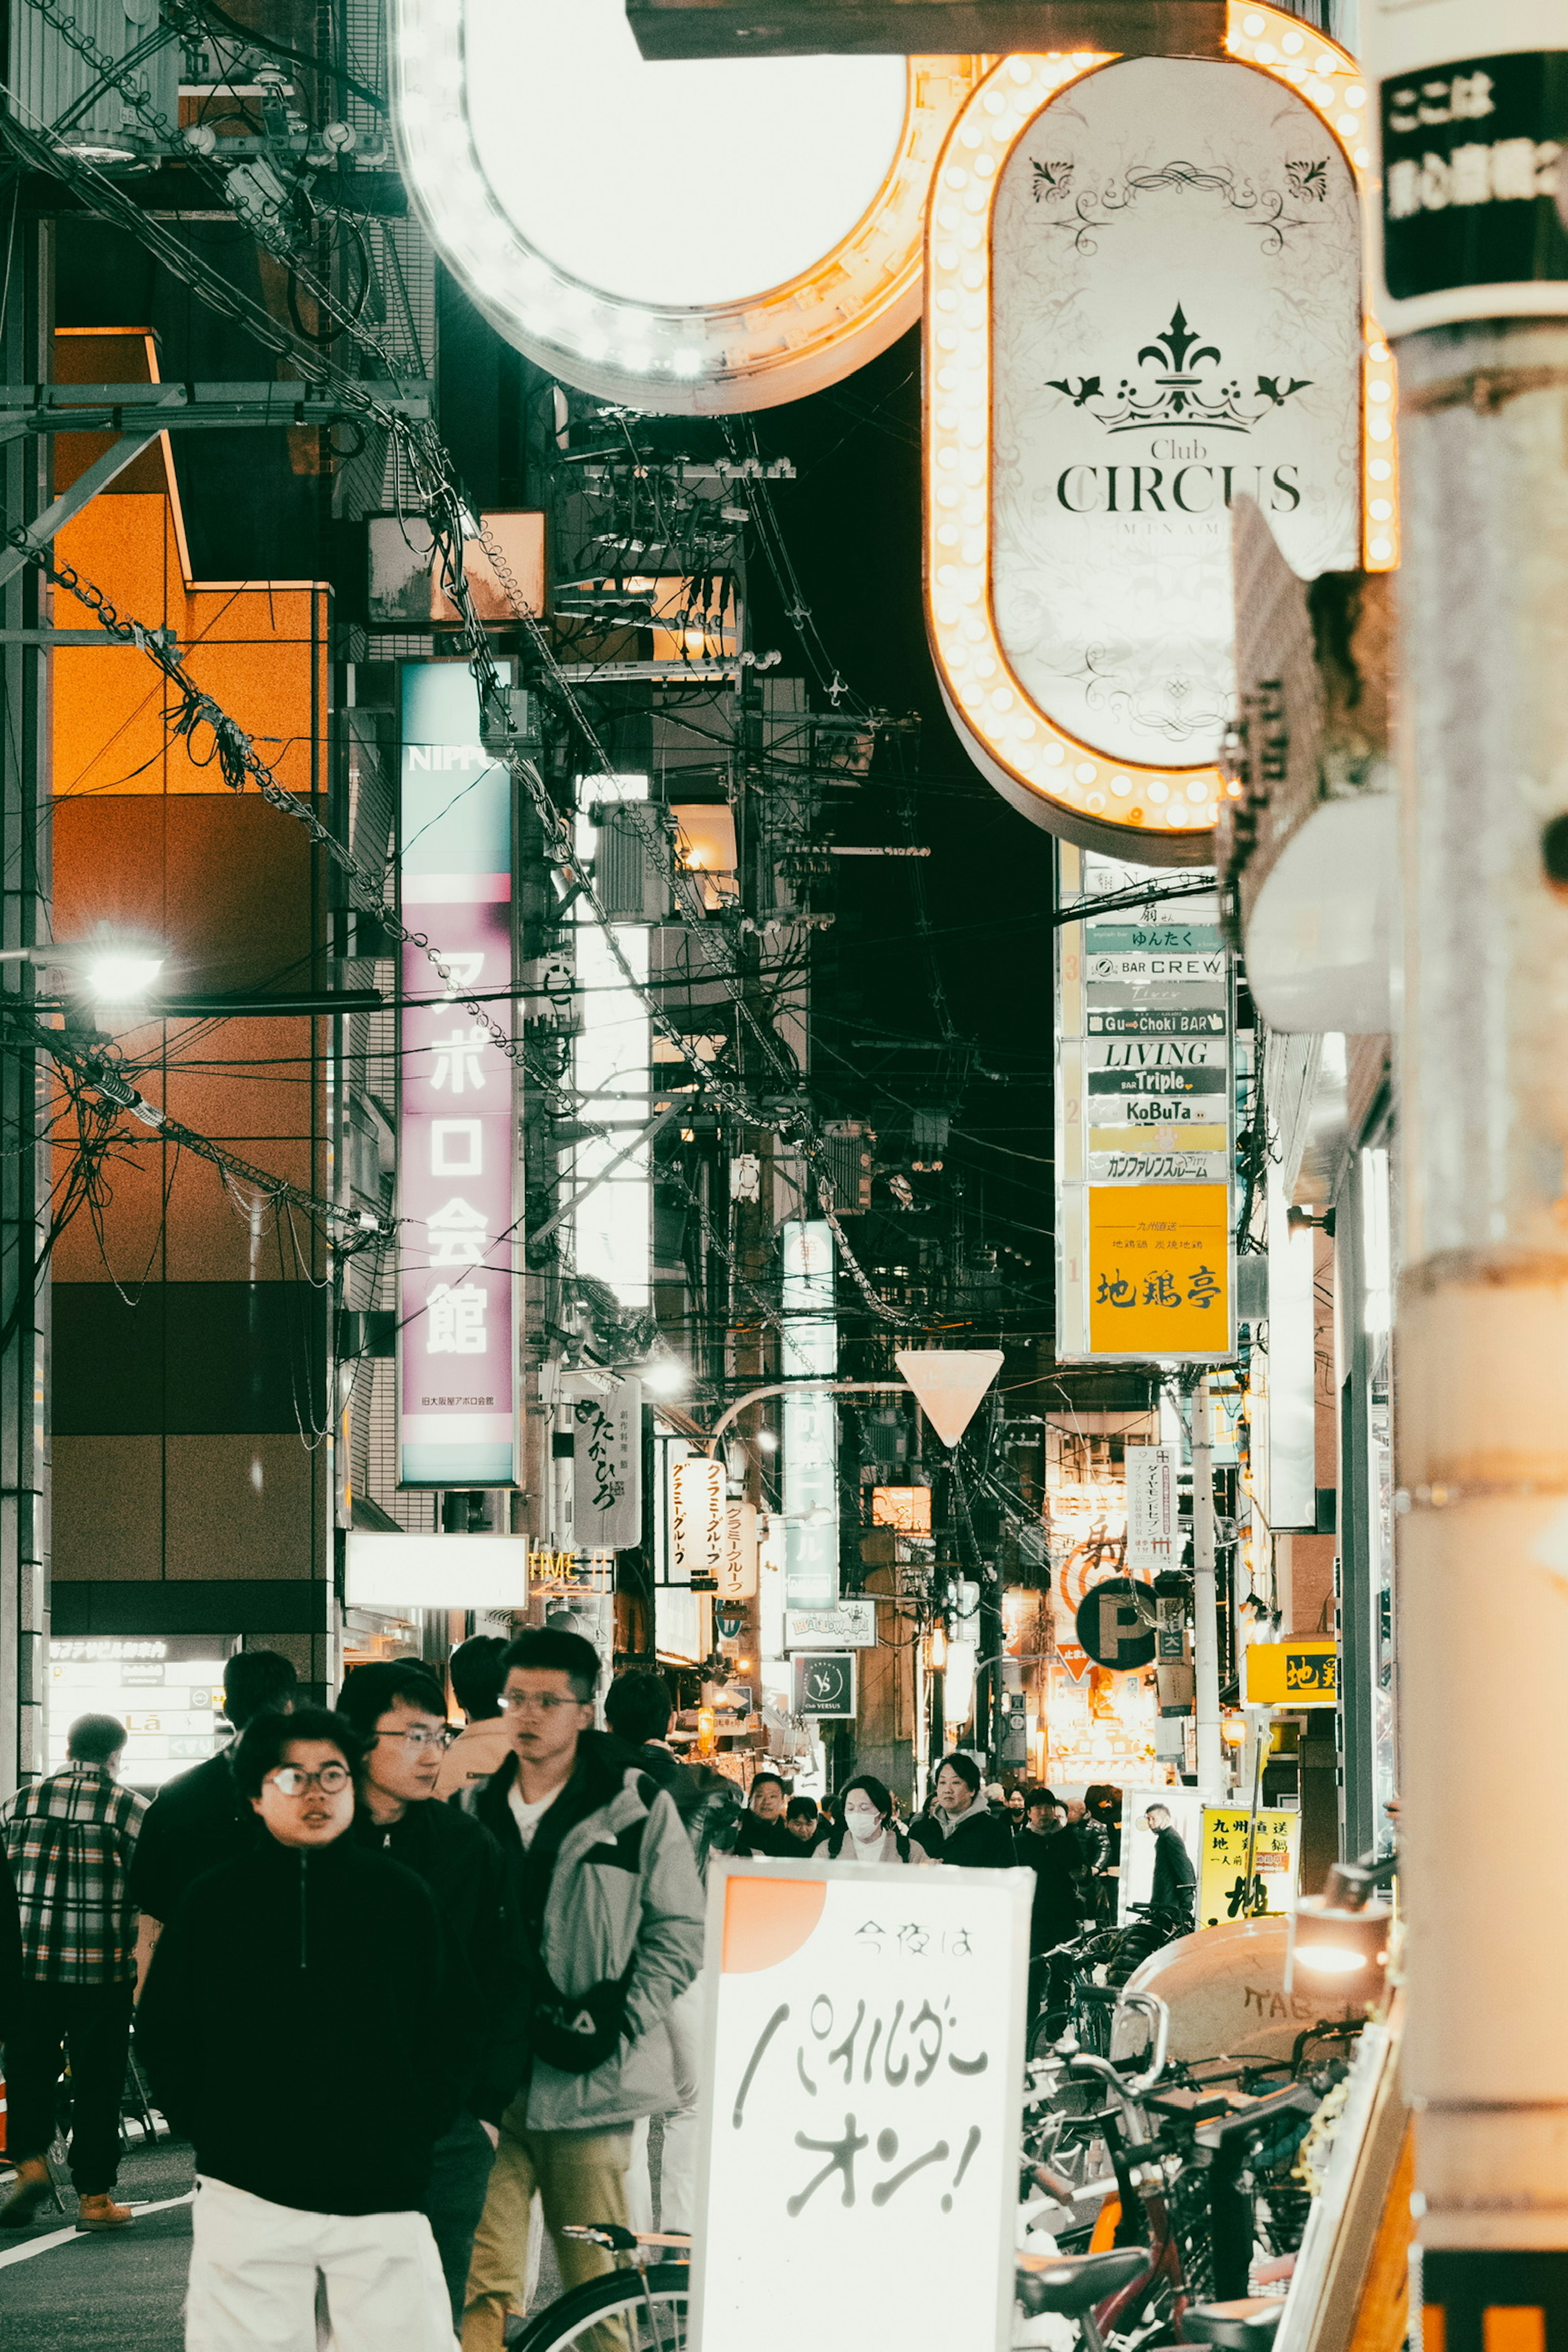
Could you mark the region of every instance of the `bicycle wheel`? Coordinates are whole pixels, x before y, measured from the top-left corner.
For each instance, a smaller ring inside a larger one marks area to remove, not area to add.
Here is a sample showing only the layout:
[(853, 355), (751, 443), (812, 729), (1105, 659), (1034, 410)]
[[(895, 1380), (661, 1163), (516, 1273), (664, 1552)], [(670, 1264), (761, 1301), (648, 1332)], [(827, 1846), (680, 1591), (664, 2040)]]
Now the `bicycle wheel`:
[(569, 2291), (533, 2315), (510, 2352), (683, 2352), (687, 2340), (688, 2267), (666, 2263), (642, 2273), (617, 2270)]

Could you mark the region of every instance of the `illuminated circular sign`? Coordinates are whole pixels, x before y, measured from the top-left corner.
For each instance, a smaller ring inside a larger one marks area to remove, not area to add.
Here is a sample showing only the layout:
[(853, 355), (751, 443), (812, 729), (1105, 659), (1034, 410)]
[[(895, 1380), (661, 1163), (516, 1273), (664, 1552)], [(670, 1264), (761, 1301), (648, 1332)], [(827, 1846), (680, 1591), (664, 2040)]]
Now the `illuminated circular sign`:
[(407, 190), (442, 259), (500, 331), (531, 359), (584, 391), (658, 412), (724, 413), (773, 405), (837, 381), (881, 351), (919, 317), (923, 210), (938, 149), (982, 62), (965, 58), (836, 57), (651, 63), (643, 59), (617, 0), (392, 0), (394, 120)]
[(948, 710), (981, 772), (1033, 821), (1084, 845), (1167, 866), (1203, 860), (1226, 783), (1217, 763), (1234, 692), (1228, 509), (1237, 496), (1255, 499), (1300, 576), (1395, 562), (1391, 355), (1362, 311), (1359, 176), (1366, 167), (1366, 90), (1346, 52), (1278, 10), (1230, 7), (1226, 59), (1023, 55), (1001, 60), (963, 108), (939, 161), (928, 229), (926, 334), (926, 580), (929, 628)]

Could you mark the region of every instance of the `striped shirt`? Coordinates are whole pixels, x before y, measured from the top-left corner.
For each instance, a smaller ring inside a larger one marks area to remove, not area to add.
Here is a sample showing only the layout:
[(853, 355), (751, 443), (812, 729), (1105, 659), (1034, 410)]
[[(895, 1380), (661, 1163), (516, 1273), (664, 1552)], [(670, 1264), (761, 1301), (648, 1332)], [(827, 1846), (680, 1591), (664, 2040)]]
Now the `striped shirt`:
[(129, 1898), (129, 1864), (149, 1801), (114, 1781), (103, 1768), (87, 1763), (74, 1763), (17, 1792), (5, 1810), (4, 1839), (19, 1906), (25, 1979), (58, 1985), (97, 1985), (129, 1981), (134, 1977), (135, 1914)]

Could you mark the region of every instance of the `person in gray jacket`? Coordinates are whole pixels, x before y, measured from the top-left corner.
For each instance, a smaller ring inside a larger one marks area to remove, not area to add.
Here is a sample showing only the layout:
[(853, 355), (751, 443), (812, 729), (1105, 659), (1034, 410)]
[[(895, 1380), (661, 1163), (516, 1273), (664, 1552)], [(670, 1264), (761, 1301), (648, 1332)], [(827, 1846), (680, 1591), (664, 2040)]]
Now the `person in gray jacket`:
[(546, 1628), (521, 1633), (505, 1651), (501, 1706), (512, 1750), (501, 1767), (459, 1800), (494, 1833), (507, 1860), (509, 1915), (518, 1937), (532, 2055), (531, 2076), (504, 2115), (489, 2193), (471, 2258), (462, 2331), (463, 2352), (502, 2352), (508, 2314), (523, 2306), (532, 2199), (538, 2190), (563, 2283), (571, 2287), (612, 2267), (608, 2254), (561, 2234), (566, 2224), (627, 2221), (626, 2181), (634, 2122), (679, 2103), (668, 2013), (702, 1963), (703, 1897), (691, 1847), (675, 1805), (624, 1744), (592, 1728), (599, 1659), (583, 1636)]

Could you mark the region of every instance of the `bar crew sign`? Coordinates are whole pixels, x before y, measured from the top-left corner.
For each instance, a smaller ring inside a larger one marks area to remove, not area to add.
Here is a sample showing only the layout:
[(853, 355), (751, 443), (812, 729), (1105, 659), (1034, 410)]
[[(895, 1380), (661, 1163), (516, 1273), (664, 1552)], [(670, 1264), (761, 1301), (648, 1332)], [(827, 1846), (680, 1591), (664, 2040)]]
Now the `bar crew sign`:
[(1431, 9), (1381, 9), (1373, 22), (1383, 163), (1381, 225), (1386, 326), (1395, 334), (1488, 316), (1568, 313), (1568, 234), (1562, 207), (1568, 186), (1568, 37), (1562, 7), (1537, 0), (1501, 0), (1486, 16), (1492, 47), (1484, 54), (1455, 58), (1442, 47)]

